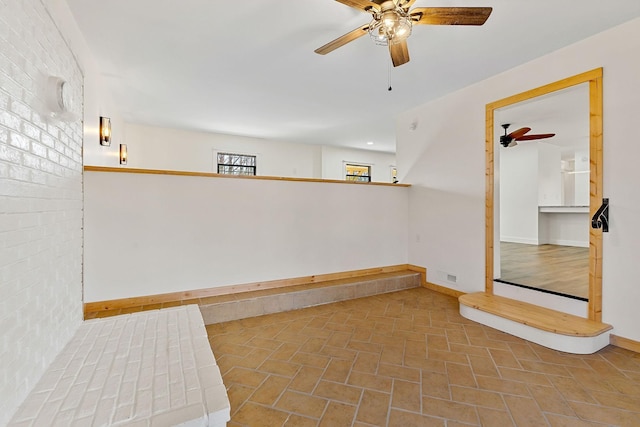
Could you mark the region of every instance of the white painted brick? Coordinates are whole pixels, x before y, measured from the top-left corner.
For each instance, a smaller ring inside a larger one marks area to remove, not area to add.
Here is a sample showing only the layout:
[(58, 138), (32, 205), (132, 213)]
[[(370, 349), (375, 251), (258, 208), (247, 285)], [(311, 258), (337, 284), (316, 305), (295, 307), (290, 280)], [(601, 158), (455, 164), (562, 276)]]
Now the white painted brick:
[[(94, 420), (110, 420), (113, 414), (114, 410), (115, 402), (115, 398), (106, 398), (102, 397), (98, 402), (97, 408), (95, 409), (94, 416)], [(97, 423), (97, 425), (108, 425), (108, 423), (101, 423)]]
[(162, 395), (158, 395), (154, 393), (153, 402), (153, 413), (161, 413), (170, 407), (170, 403), (169, 396), (168, 394)]
[(109, 374), (109, 369), (100, 369), (94, 372), (93, 377), (89, 383), (89, 390), (102, 390)]
[[(9, 108), (9, 95), (2, 90), (2, 88), (0, 88), (0, 109), (4, 110), (8, 110)], [(3, 58), (3, 57), (0, 53), (0, 66), (4, 65)]]
[(209, 412), (210, 416), (220, 417), (225, 418), (225, 421), (229, 419), (230, 415), (230, 408), (225, 386), (222, 384), (208, 387), (204, 390), (205, 400), (207, 409)]
[(52, 172), (45, 169), (47, 168), (42, 167), (41, 161), (38, 157), (28, 153), (24, 153), (22, 157), (22, 165), (29, 168), (36, 170), (43, 170), (46, 172)]
[[(144, 425), (144, 420), (161, 425), (165, 423), (191, 425), (224, 425), (229, 418), (229, 406), (225, 388), (218, 383), (219, 372), (209, 347), (209, 360), (202, 359), (203, 365), (184, 370), (182, 363), (186, 360), (196, 361), (195, 352), (205, 352), (192, 345), (193, 337), (204, 339), (205, 332), (203, 323), (189, 321), (194, 311), (199, 314), (197, 306), (186, 306), (153, 312), (145, 312), (105, 319), (97, 319), (85, 322), (80, 328), (73, 339), (51, 365), (66, 371), (47, 372), (36, 388), (36, 394), (43, 388), (54, 388), (49, 396), (52, 402), (40, 400), (34, 403), (24, 402), (32, 408), (41, 405), (43, 411), (49, 411), (53, 408), (75, 412), (72, 419), (63, 413), (65, 425), (110, 425), (122, 422)], [(106, 342), (109, 349), (117, 349), (110, 357), (113, 362), (105, 368), (94, 372), (91, 381), (87, 382), (87, 367), (98, 368), (100, 361), (90, 355)], [(149, 345), (156, 352), (152, 354), (142, 351), (144, 347), (118, 344), (125, 342), (131, 343), (134, 338)], [(131, 359), (132, 350), (139, 353), (136, 361)], [(167, 349), (173, 349), (178, 355), (173, 359)], [(180, 342), (180, 347), (167, 347), (172, 342)], [(150, 360), (153, 364), (144, 367), (146, 360)], [(84, 365), (78, 369), (78, 361), (82, 361)], [(218, 419), (218, 424), (212, 423), (211, 419)], [(60, 399), (64, 399), (63, 404), (59, 404)], [(14, 419), (16, 423), (22, 420)]]
[(13, 130), (18, 131), (20, 130), (21, 119), (17, 116), (7, 111), (0, 111), (0, 125), (1, 125)]
[(30, 182), (32, 179), (32, 168), (15, 165), (9, 165), (8, 168), (8, 178), (20, 181)]
[(47, 401), (43, 406), (36, 417), (34, 421), (33, 425), (50, 425), (56, 414), (57, 414), (62, 403), (63, 400), (59, 399), (54, 401)]
[(153, 378), (154, 380), (153, 371), (153, 367), (149, 366), (150, 367), (142, 367), (138, 381), (138, 388), (142, 390), (149, 389), (153, 388)]
[(86, 391), (87, 387), (87, 383), (76, 383), (70, 389), (61, 407), (61, 410), (67, 410), (74, 409), (78, 407)]
[[(0, 415), (0, 425), (5, 424), (13, 412), (81, 322), (81, 291), (82, 205), (62, 204), (58, 215), (50, 215), (43, 212), (55, 198), (82, 200), (82, 176), (78, 174), (65, 181), (49, 181), (38, 159), (49, 154), (42, 148), (56, 145), (53, 135), (43, 136), (44, 122), (36, 111), (35, 78), (54, 69), (78, 91), (82, 86), (82, 76), (79, 68), (42, 2), (29, 0), (24, 2), (4, 1), (0, 4), (0, 121), (0, 196), (0, 229), (1, 247), (12, 249), (11, 263), (5, 263), (5, 256), (0, 264), (0, 286), (3, 297), (1, 317), (12, 320), (10, 327), (0, 329)], [(50, 123), (45, 128), (67, 128), (67, 137), (61, 148), (68, 147), (69, 158), (79, 159), (81, 154), (81, 122), (72, 124)], [(61, 424), (41, 414), (41, 425)], [(71, 167), (81, 171), (81, 160), (76, 160)], [(42, 56), (45, 45), (52, 54)], [(11, 290), (18, 283), (20, 290)], [(11, 315), (20, 312), (19, 318)]]
[(134, 410), (133, 404), (129, 404), (127, 405), (118, 407), (115, 412), (113, 419), (113, 423), (118, 423), (127, 421), (131, 420), (133, 416)]
[(120, 389), (118, 393), (118, 406), (121, 406), (133, 403), (135, 401), (136, 393), (136, 377), (129, 378), (125, 378), (125, 381), (121, 385)]
[[(88, 427), (92, 425), (91, 423), (92, 417), (88, 416), (86, 417), (74, 420), (70, 425), (72, 427)], [(130, 425), (128, 425), (128, 427), (133, 427)]]
[(70, 425), (73, 419), (74, 414), (73, 411), (67, 410), (68, 411), (64, 411), (58, 412), (58, 413), (53, 421), (52, 426), (59, 426), (63, 427), (68, 426)]
[(134, 409), (134, 413), (136, 417), (147, 418), (151, 416), (152, 412), (153, 398), (151, 390), (142, 390), (137, 392), (136, 399), (136, 404)]
[(9, 137), (9, 141), (10, 145), (25, 151), (29, 151), (30, 147), (30, 140), (24, 135), (20, 133), (16, 132), (11, 132)]
[[(35, 141), (31, 141), (31, 152), (37, 156), (44, 158), (48, 158), (48, 151), (47, 147), (42, 144), (39, 143), (34, 140)], [(37, 140), (39, 138), (36, 138), (30, 137)]]
[[(9, 107), (5, 102), (4, 106), (2, 100), (2, 96), (0, 93), (0, 107), (7, 109), (14, 113), (23, 119), (29, 121), (31, 118), (32, 113), (32, 109), (27, 105), (17, 100), (13, 100)], [(8, 96), (6, 96), (6, 100), (8, 101)]]

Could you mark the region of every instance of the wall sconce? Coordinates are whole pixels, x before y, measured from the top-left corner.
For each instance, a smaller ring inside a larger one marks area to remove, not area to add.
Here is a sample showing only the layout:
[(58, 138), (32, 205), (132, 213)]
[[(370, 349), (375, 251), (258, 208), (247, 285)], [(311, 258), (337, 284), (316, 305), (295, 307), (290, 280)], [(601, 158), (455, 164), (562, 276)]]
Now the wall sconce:
[(120, 144), (120, 164), (122, 165), (126, 165), (128, 156), (127, 153), (127, 145), (125, 144)]
[(110, 118), (100, 116), (99, 124), (99, 128), (100, 144), (104, 146), (110, 146), (111, 142), (111, 125)]

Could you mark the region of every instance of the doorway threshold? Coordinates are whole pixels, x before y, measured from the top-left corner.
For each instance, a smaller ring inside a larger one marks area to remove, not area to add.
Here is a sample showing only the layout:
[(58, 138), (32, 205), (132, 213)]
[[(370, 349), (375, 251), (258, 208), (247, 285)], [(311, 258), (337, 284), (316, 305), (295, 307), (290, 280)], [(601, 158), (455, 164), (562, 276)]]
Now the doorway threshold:
[(588, 298), (581, 297), (573, 295), (563, 293), (551, 290), (526, 285), (508, 281), (500, 279), (494, 279), (494, 282), (497, 282), (522, 288), (554, 295), (562, 297), (569, 298), (581, 301), (588, 302)]
[(609, 337), (612, 326), (600, 322), (542, 307), (525, 302), (483, 292), (462, 295), (459, 297), (460, 313), (463, 317), (547, 347), (564, 352), (578, 354), (591, 354), (605, 347), (610, 341)]

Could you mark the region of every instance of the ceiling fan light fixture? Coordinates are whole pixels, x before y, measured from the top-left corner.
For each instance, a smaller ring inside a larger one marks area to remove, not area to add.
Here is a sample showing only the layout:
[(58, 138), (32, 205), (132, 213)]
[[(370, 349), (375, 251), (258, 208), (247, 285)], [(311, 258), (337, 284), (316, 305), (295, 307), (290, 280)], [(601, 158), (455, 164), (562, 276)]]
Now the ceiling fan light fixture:
[(369, 26), (369, 34), (373, 41), (378, 45), (386, 46), (390, 44), (395, 44), (407, 39), (411, 35), (412, 24), (406, 13), (401, 9), (397, 8), (382, 12), (374, 17)]

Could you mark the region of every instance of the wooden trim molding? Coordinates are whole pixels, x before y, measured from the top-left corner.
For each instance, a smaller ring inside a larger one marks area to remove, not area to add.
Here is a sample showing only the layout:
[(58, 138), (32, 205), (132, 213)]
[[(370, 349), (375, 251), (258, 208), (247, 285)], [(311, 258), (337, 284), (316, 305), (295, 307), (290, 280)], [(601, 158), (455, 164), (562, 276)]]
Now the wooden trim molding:
[[(486, 167), (485, 174), (486, 189), (485, 214), (485, 293), (493, 295), (494, 267), (494, 212), (495, 204), (494, 149), (495, 145), (494, 124), (494, 111), (498, 109), (584, 83), (589, 84), (590, 136), (590, 211), (592, 216), (602, 203), (603, 191), (603, 173), (602, 169), (603, 133), (603, 90), (602, 86), (603, 78), (603, 68), (598, 68), (493, 102), (486, 105), (485, 148)], [(588, 319), (601, 322), (602, 314), (602, 230), (590, 229), (589, 295), (588, 312)]]
[(610, 336), (610, 343), (615, 346), (628, 350), (638, 353), (640, 353), (640, 342), (612, 334)]
[(427, 270), (423, 267), (412, 265), (408, 265), (409, 270), (421, 273), (421, 281), (422, 287), (430, 290), (457, 298), (466, 294), (463, 292), (459, 291), (449, 288), (432, 283), (428, 282), (426, 274)]
[(478, 293), (467, 294), (459, 298), (460, 304), (541, 330), (557, 334), (572, 336), (594, 337), (612, 329), (611, 325), (605, 324), (600, 322), (542, 307), (526, 302), (489, 294), (485, 292), (476, 292)]
[(104, 311), (133, 308), (147, 305), (176, 302), (223, 295), (228, 295), (251, 291), (282, 288), (312, 283), (319, 283), (336, 280), (359, 278), (384, 273), (389, 273), (407, 270), (420, 273), (422, 287), (437, 292), (457, 298), (465, 293), (427, 282), (426, 268), (409, 264), (399, 264), (390, 266), (324, 274), (287, 279), (242, 284), (219, 287), (160, 294), (84, 303), (84, 314)]
[(420, 273), (421, 277), (421, 284), (424, 288), (427, 281), (427, 272), (426, 268), (414, 265), (407, 265), (408, 270)]
[(426, 282), (423, 286), (428, 289), (450, 296), (457, 298), (458, 298), (463, 295), (465, 295), (465, 292), (464, 292), (449, 288), (429, 282)]
[(320, 283), (335, 280), (347, 279), (383, 273), (395, 272), (404, 270), (419, 271), (406, 264), (341, 272), (278, 280), (251, 283), (169, 293), (93, 302), (84, 303), (84, 313), (130, 308), (154, 304), (187, 300), (246, 292), (251, 291), (280, 288), (312, 283)]
[(84, 166), (84, 172), (91, 172), (124, 173), (143, 174), (162, 175), (185, 176), (231, 179), (246, 179), (280, 181), (303, 182), (329, 183), (342, 184), (376, 186), (409, 187), (411, 184), (375, 182), (365, 182), (324, 179), (269, 176), (228, 175), (215, 173), (197, 172), (168, 170), (152, 169), (128, 168), (93, 166)]

